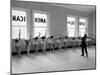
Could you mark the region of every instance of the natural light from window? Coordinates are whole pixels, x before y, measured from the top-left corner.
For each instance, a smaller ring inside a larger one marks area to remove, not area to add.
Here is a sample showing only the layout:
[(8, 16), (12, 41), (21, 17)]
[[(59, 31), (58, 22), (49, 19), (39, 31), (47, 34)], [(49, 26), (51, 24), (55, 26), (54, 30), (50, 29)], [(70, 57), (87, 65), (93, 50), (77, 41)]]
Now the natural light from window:
[(83, 37), (84, 35), (85, 33), (86, 35), (87, 23), (87, 22), (85, 18), (79, 18), (79, 36)]
[(35, 37), (39, 35), (39, 33), (41, 33), (40, 37), (45, 36), (46, 33), (47, 35), (47, 25), (48, 27), (47, 22), (47, 14), (35, 13), (34, 14), (34, 33), (33, 37)]
[(20, 38), (23, 39), (27, 39), (28, 38), (27, 35), (27, 21), (26, 12), (25, 11), (13, 10), (12, 11), (12, 39), (18, 39), (19, 37), (19, 31), (20, 33)]
[(75, 25), (76, 27), (75, 17), (73, 17), (67, 16), (67, 31), (68, 37), (75, 37)]

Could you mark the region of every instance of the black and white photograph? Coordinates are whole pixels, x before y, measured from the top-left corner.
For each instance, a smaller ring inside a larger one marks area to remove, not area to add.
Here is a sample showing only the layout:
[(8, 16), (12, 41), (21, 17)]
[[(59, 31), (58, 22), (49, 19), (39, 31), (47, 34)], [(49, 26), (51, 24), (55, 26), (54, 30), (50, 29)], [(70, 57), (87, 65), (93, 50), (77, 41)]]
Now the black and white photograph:
[(10, 17), (10, 31), (11, 39), (10, 37), (11, 49), (11, 74), (28, 74), (41, 73), (60, 72), (74, 71), (91, 70), (95, 70), (96, 68), (96, 5), (89, 5), (60, 3), (45, 2), (27, 1), (11, 0)]

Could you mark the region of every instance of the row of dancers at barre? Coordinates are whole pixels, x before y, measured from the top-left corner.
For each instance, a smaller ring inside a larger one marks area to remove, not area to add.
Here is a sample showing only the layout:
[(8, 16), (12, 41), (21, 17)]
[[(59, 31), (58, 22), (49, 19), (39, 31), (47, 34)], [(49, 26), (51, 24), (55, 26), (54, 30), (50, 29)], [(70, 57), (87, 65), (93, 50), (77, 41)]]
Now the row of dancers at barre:
[[(42, 46), (42, 49), (43, 53), (46, 53), (46, 46), (45, 48), (46, 44), (46, 42), (47, 40), (49, 44), (50, 42), (50, 50), (53, 50), (54, 52), (54, 42), (53, 44), (54, 40), (55, 39), (57, 39), (53, 37), (55, 36), (51, 36), (47, 38), (46, 39), (46, 34), (45, 32), (45, 36), (40, 37), (41, 35), (41, 33), (38, 33), (40, 34), (36, 37), (32, 39), (26, 40), (27, 41), (20, 39), (20, 33), (19, 35), (19, 39), (15, 39), (16, 44), (16, 48), (18, 52), (19, 55), (21, 55), (20, 52), (21, 54), (19, 46), (22, 44), (19, 42), (24, 41), (26, 43), (27, 47), (27, 54), (29, 55), (30, 54), (31, 46), (34, 45), (36, 47), (35, 52), (36, 50), (36, 54), (38, 54), (39, 47), (38, 46), (39, 42)], [(60, 47), (58, 48), (61, 48), (61, 43), (60, 42), (62, 41), (58, 40), (62, 38), (60, 38), (57, 40), (55, 41), (58, 42)], [(67, 38), (67, 37), (66, 36), (66, 38)]]
[[(54, 39), (56, 39), (56, 42), (59, 43), (59, 48), (61, 49), (62, 48), (61, 45), (61, 38), (62, 38), (64, 37), (55, 38), (57, 37), (51, 36), (47, 38), (46, 39), (46, 34), (45, 32), (45, 36), (41, 37), (40, 38), (41, 33), (38, 33), (40, 34), (36, 37), (27, 41), (25, 41), (25, 42), (27, 46), (27, 54), (30, 55), (31, 46), (33, 46), (30, 44), (34, 44), (36, 48), (35, 50), (37, 55), (38, 55), (38, 51), (39, 49), (38, 45), (39, 43), (42, 44), (42, 49), (43, 53), (46, 53), (46, 43), (45, 43), (47, 39), (48, 43), (50, 43), (50, 48), (49, 49), (54, 51)], [(81, 53), (82, 51), (82, 56), (84, 56), (84, 50), (88, 58), (88, 56), (87, 48), (86, 41), (85, 40), (86, 40), (86, 33), (81, 39), (81, 44), (82, 46), (81, 45), (82, 49)], [(19, 57), (21, 55), (21, 51), (19, 47), (20, 46), (20, 42), (21, 38), (20, 40), (20, 33), (19, 35), (19, 39), (14, 40), (16, 41), (16, 48), (18, 52)], [(64, 42), (68, 42), (67, 41), (66, 39), (69, 37), (66, 36), (63, 38), (65, 38)], [(85, 38), (85, 39), (84, 39), (82, 38)], [(79, 39), (79, 38), (78, 37), (78, 39)], [(67, 43), (65, 43), (65, 44), (66, 44)]]

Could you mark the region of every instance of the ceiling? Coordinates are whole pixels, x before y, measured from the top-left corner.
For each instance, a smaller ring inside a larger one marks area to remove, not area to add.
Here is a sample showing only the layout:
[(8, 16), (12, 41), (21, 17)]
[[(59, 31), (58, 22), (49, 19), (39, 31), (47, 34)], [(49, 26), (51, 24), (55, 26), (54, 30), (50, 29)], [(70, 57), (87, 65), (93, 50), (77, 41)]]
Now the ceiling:
[[(58, 6), (62, 6), (61, 7), (73, 9), (85, 12), (91, 13), (95, 12), (95, 5), (87, 5), (75, 4), (68, 4), (60, 3), (56, 3), (44, 2), (33, 2), (36, 3), (40, 3), (44, 4), (42, 3), (46, 4)], [(18, 1), (20, 0), (16, 0)]]
[(61, 6), (61, 7), (73, 9), (78, 10), (85, 12), (86, 12), (90, 13), (95, 12), (95, 6), (89, 5), (78, 5), (72, 4), (74, 5), (70, 4), (53, 4), (51, 5)]

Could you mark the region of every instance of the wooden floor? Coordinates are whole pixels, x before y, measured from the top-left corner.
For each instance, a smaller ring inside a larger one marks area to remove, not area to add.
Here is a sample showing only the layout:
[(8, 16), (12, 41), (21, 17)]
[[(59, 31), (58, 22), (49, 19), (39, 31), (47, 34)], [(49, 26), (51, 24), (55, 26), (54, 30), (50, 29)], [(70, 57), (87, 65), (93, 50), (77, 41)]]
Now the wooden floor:
[(30, 54), (30, 57), (26, 55), (22, 55), (21, 57), (15, 56), (12, 57), (12, 73), (28, 73), (33, 72), (31, 73), (37, 72), (41, 72), (54, 71), (69, 70), (73, 70), (88, 69), (95, 69), (95, 47), (89, 47), (88, 50), (89, 57), (87, 58), (86, 56), (82, 57), (84, 56), (81, 56), (81, 50), (80, 48), (66, 49), (61, 49), (54, 52), (50, 51), (49, 51), (45, 54), (41, 53), (40, 52), (38, 56), (35, 54), (34, 53)]

